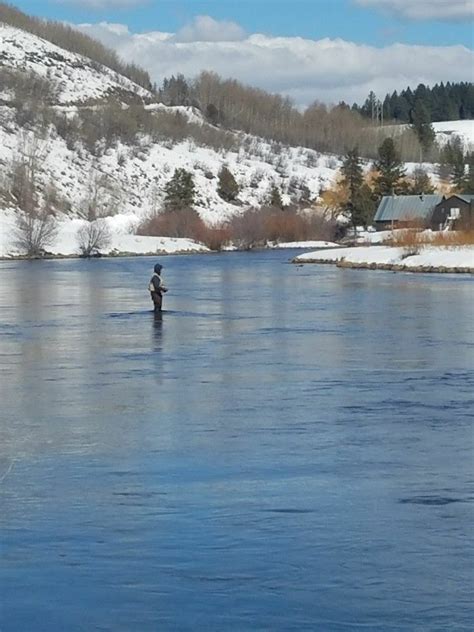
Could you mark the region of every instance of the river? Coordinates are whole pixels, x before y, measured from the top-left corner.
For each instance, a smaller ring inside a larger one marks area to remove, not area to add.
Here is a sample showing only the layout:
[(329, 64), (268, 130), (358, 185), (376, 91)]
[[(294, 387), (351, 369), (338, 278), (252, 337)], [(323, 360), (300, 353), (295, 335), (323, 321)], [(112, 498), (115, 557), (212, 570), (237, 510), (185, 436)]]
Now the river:
[(345, 632), (355, 630), (422, 632), (472, 629), (474, 573), (473, 532), (474, 483), (472, 417), (474, 398), (474, 286), (470, 276), (422, 275), (289, 265), (292, 251), (159, 258), (168, 287), (162, 318), (154, 318), (146, 289), (155, 259), (144, 258), (0, 263), (0, 628), (2, 632), (300, 630)]

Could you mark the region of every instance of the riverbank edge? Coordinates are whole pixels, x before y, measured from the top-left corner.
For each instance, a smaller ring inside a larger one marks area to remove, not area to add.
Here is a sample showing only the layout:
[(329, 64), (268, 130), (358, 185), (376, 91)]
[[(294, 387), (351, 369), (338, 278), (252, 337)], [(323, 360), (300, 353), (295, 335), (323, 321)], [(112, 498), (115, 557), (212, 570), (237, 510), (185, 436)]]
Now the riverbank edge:
[[(123, 251), (116, 251), (108, 253), (103, 253), (86, 257), (78, 253), (64, 254), (46, 253), (42, 256), (30, 257), (26, 255), (0, 255), (0, 262), (5, 261), (32, 261), (51, 260), (74, 259), (103, 259), (118, 258), (167, 256), (182, 255), (204, 255), (221, 254), (227, 252), (251, 252), (281, 250), (294, 250), (296, 247), (278, 247), (270, 246), (268, 247), (261, 246), (252, 248), (233, 248), (218, 250), (212, 250), (207, 248), (192, 250), (162, 251), (146, 252), (142, 253)], [(338, 249), (331, 246), (331, 250)]]
[(68, 259), (109, 259), (120, 258), (143, 257), (158, 257), (178, 255), (205, 255), (212, 254), (216, 251), (204, 250), (198, 250), (194, 251), (185, 250), (172, 252), (166, 251), (160, 251), (144, 253), (128, 252), (125, 251), (106, 254), (95, 255), (87, 257), (77, 254), (63, 254), (45, 253), (44, 255), (35, 257), (29, 257), (25, 255), (12, 255), (10, 256), (0, 255), (0, 262), (25, 261), (61, 260)]
[(397, 272), (428, 273), (435, 273), (474, 274), (474, 268), (470, 267), (457, 267), (435, 266), (407, 266), (402, 264), (366, 262), (334, 261), (334, 259), (323, 260), (321, 259), (307, 259), (303, 261), (294, 258), (291, 263), (300, 265), (313, 264), (334, 265), (339, 268), (373, 270), (381, 270)]

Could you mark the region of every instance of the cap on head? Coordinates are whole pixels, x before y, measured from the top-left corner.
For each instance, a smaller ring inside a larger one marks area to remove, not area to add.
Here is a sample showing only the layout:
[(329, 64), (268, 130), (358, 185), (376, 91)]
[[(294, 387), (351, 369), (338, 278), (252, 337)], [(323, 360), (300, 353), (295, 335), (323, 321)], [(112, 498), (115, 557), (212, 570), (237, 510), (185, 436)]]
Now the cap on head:
[(154, 266), (154, 272), (158, 274), (161, 272), (163, 266), (158, 263)]

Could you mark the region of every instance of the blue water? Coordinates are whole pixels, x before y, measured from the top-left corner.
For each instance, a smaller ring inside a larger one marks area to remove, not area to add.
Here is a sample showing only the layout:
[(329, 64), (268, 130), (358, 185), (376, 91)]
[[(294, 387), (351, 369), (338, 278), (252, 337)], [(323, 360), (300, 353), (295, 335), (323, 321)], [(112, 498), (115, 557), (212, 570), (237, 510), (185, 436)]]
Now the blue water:
[(472, 630), (474, 585), (474, 481), (472, 415), (474, 399), (474, 290), (472, 277), (399, 274), (286, 264), (293, 252), (272, 252), (161, 258), (168, 292), (162, 319), (154, 318), (146, 289), (154, 261), (146, 258), (87, 261), (5, 262), (0, 264), (0, 628), (2, 632), (150, 631), (173, 630), (455, 631)]

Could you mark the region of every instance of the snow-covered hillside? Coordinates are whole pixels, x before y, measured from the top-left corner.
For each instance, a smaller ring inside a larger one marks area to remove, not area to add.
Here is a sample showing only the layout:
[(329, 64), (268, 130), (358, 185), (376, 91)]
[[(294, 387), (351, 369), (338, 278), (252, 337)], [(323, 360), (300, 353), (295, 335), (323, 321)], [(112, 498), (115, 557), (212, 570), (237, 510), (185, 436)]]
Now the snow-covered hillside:
[(465, 150), (474, 150), (474, 120), (460, 120), (456, 121), (436, 122), (432, 124), (436, 134), (436, 140), (441, 146), (456, 137), (460, 138)]
[[(164, 188), (177, 168), (184, 168), (193, 173), (196, 189), (196, 209), (207, 224), (217, 224), (249, 207), (265, 203), (272, 185), (278, 185), (285, 202), (302, 190), (309, 191), (313, 199), (334, 180), (339, 162), (334, 156), (325, 156), (304, 148), (289, 148), (236, 132), (233, 150), (215, 149), (190, 139), (156, 141), (144, 134), (132, 143), (114, 142), (103, 151), (91, 151), (78, 139), (73, 140), (58, 132), (54, 125), (34, 127), (20, 123), (5, 91), (0, 97), (0, 183), (6, 191), (11, 185), (12, 172), (17, 164), (35, 164), (36, 187), (43, 192), (54, 186), (55, 197), (61, 200), (69, 219), (84, 217), (91, 195), (99, 200), (106, 213), (116, 216), (113, 228), (123, 233), (129, 232), (146, 216), (160, 208), (164, 197)], [(141, 97), (151, 97), (150, 93), (114, 72), (83, 57), (65, 51), (36, 36), (18, 29), (0, 25), (0, 67), (33, 73), (54, 82), (58, 89), (55, 110), (69, 119), (89, 108), (96, 110), (97, 105), (87, 106), (89, 99), (96, 101), (113, 94), (120, 98), (127, 91)], [(224, 164), (231, 170), (240, 187), (239, 199), (232, 203), (225, 202), (218, 194), (217, 175)], [(204, 120), (198, 111), (191, 108), (167, 107), (161, 104), (151, 103), (144, 106), (150, 116), (158, 116), (164, 112), (182, 115), (192, 124), (212, 129)], [(11, 199), (3, 202), (4, 206), (11, 206)], [(130, 107), (124, 102), (123, 110)]]
[(64, 104), (77, 103), (98, 99), (114, 94), (121, 94), (128, 92), (143, 98), (150, 97), (150, 93), (121, 75), (82, 56), (72, 53), (36, 36), (22, 30), (0, 23), (0, 66), (36, 74), (44, 78), (50, 79), (58, 89), (58, 103)]
[[(217, 223), (248, 206), (260, 204), (265, 200), (272, 183), (277, 183), (284, 192), (295, 178), (308, 187), (314, 197), (322, 187), (330, 184), (336, 173), (337, 162), (333, 157), (319, 156), (313, 151), (300, 148), (287, 148), (275, 158), (269, 143), (256, 139), (248, 152), (218, 152), (210, 148), (200, 147), (189, 140), (178, 143), (154, 143), (143, 137), (138, 145), (124, 145), (119, 143), (101, 156), (93, 156), (83, 147), (68, 148), (66, 143), (52, 128), (44, 137), (18, 128), (7, 106), (0, 109), (0, 175), (7, 176), (6, 170), (14, 160), (36, 154), (40, 168), (38, 175), (44, 186), (53, 182), (61, 195), (71, 201), (71, 215), (82, 215), (84, 202), (99, 178), (103, 184), (103, 195), (109, 196), (113, 202), (113, 212), (128, 215), (131, 223), (159, 207), (163, 199), (163, 187), (172, 176), (175, 168), (185, 168), (193, 173), (197, 191), (196, 208), (208, 223)], [(221, 199), (217, 192), (217, 174), (223, 164), (227, 164), (241, 187), (239, 198), (240, 205), (230, 204)]]

